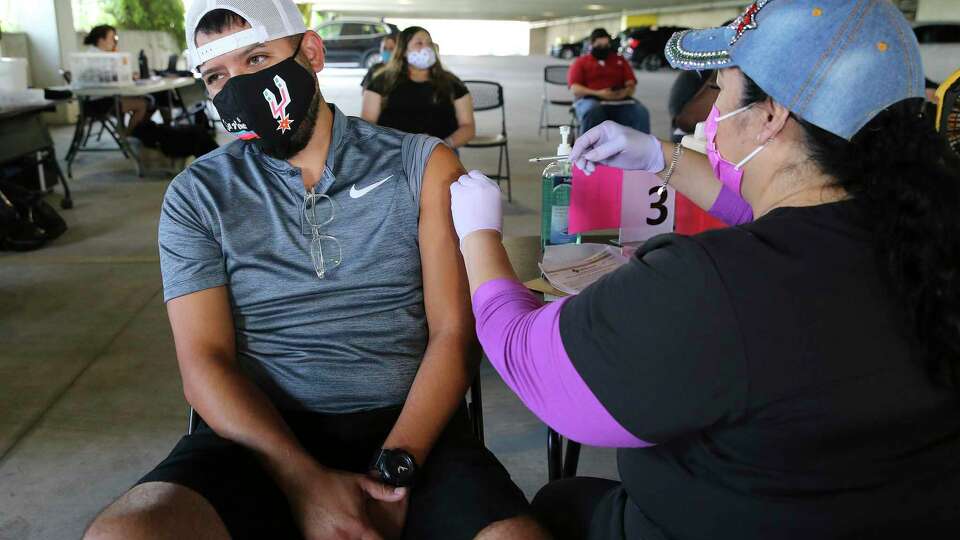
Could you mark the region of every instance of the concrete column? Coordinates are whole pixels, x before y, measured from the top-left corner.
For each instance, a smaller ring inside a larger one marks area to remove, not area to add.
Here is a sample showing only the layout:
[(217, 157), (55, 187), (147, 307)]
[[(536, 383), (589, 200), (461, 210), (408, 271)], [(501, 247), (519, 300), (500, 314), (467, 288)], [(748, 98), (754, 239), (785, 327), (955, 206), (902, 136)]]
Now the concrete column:
[(956, 0), (918, 0), (917, 4), (916, 21), (921, 23), (926, 21), (933, 22), (941, 21), (950, 22), (960, 22), (960, 3)]
[(31, 0), (20, 4), (20, 16), (23, 30), (28, 36), (30, 43), (30, 65), (32, 84), (36, 87), (46, 87), (64, 83), (59, 73), (59, 69), (66, 66), (70, 53), (76, 51), (71, 0)]
[(549, 45), (547, 41), (547, 33), (546, 28), (530, 28), (530, 36), (529, 55), (541, 55), (549, 53)]

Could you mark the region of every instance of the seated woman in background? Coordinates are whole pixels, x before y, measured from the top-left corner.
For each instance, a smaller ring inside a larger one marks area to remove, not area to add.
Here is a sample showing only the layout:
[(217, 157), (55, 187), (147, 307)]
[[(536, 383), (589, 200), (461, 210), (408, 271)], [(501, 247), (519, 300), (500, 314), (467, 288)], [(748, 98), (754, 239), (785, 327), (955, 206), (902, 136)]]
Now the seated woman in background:
[[(119, 39), (116, 29), (109, 25), (98, 25), (91, 29), (83, 42), (86, 47), (85, 52), (100, 53), (104, 52), (109, 53), (116, 52)], [(125, 127), (122, 120), (118, 119), (119, 127), (129, 135), (144, 120), (149, 117), (150, 109), (150, 100), (145, 97), (121, 97), (120, 101), (121, 111), (124, 116), (131, 112), (131, 118)], [(99, 116), (111, 112), (114, 105), (113, 97), (89, 100), (86, 104), (88, 114)], [(135, 69), (134, 76), (138, 75)]]
[(380, 46), (380, 61), (370, 67), (362, 80), (360, 84), (363, 92), (367, 88), (374, 75), (380, 71), (390, 59), (396, 47), (397, 34), (393, 33), (383, 37)]
[(413, 26), (407, 28), (399, 34), (395, 51), (384, 67), (375, 73), (363, 94), (362, 118), (369, 122), (411, 133), (424, 133), (440, 138), (451, 148), (456, 149), (464, 145), (475, 136), (475, 127), (472, 100), (465, 85), (454, 75), (443, 68), (429, 33), (421, 27)]

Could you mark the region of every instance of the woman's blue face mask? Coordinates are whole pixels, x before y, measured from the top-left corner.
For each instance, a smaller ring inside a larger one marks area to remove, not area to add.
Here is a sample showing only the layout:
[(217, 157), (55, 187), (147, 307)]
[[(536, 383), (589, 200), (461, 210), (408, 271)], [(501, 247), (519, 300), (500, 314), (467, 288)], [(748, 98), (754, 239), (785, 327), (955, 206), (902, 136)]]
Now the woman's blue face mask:
[(385, 50), (380, 53), (382, 61), (385, 63), (389, 61), (391, 57), (392, 51), (386, 50)]

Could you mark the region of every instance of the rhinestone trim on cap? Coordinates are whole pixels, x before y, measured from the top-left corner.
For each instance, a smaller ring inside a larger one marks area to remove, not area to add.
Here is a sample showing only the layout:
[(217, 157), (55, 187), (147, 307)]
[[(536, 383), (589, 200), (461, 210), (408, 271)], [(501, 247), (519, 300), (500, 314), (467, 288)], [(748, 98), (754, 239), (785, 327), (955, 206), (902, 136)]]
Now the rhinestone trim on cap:
[(752, 30), (757, 28), (757, 14), (770, 0), (757, 0), (746, 9), (743, 14), (733, 21), (729, 27), (735, 30), (735, 34), (729, 43), (732, 47), (743, 35), (748, 30)]
[(695, 30), (688, 30), (676, 33), (669, 39), (665, 49), (665, 54), (669, 62), (674, 65), (683, 64), (681, 65), (697, 68), (711, 69), (716, 66), (728, 64), (731, 60), (728, 50), (708, 51), (704, 52), (692, 51), (684, 49), (682, 45), (682, 40), (686, 35)]

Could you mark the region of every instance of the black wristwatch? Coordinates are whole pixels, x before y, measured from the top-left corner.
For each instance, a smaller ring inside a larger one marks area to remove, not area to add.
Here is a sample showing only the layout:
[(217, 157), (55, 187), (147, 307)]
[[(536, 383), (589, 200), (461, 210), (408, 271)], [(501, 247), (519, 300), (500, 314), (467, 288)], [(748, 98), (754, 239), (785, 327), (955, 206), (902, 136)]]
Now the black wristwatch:
[(376, 472), (383, 483), (398, 487), (407, 487), (413, 484), (418, 471), (418, 466), (413, 456), (409, 453), (401, 449), (381, 449), (375, 455), (369, 468)]

